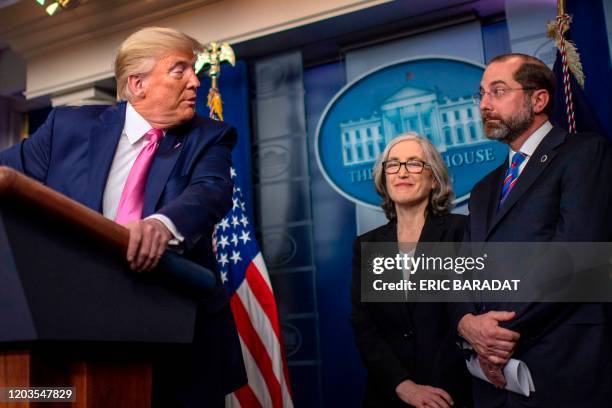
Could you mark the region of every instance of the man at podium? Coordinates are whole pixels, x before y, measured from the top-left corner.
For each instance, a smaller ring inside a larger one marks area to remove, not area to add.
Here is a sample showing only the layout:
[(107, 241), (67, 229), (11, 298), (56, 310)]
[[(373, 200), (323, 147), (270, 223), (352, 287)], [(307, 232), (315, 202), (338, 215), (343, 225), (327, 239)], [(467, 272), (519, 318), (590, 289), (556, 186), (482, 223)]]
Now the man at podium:
[[(211, 242), (214, 226), (231, 208), (232, 181), (230, 177), (231, 151), (236, 141), (236, 130), (228, 125), (195, 115), (196, 91), (200, 84), (194, 70), (195, 54), (203, 49), (198, 41), (174, 29), (149, 27), (132, 34), (119, 47), (115, 62), (117, 94), (121, 102), (116, 106), (61, 107), (53, 110), (43, 125), (26, 140), (0, 153), (0, 164), (11, 167), (129, 228), (130, 236), (126, 258), (134, 272), (145, 272), (153, 269), (168, 246), (212, 271), (217, 270)], [(185, 359), (154, 368), (154, 402), (160, 406), (223, 406), (224, 395), (242, 386), (246, 381), (239, 341), (225, 291), (217, 278), (217, 287), (199, 304), (194, 354)]]

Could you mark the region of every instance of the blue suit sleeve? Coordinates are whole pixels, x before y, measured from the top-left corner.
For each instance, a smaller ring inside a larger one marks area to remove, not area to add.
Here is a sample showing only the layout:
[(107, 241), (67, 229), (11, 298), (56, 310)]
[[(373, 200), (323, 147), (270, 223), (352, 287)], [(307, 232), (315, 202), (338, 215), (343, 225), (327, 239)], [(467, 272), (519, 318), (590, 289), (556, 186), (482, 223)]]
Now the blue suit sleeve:
[(33, 134), (27, 139), (18, 144), (0, 152), (0, 165), (9, 166), (35, 179), (44, 183), (46, 178), (50, 161), (52, 144), (52, 137), (56, 110), (52, 110), (44, 124)]
[(194, 169), (188, 186), (180, 195), (156, 212), (165, 215), (171, 219), (180, 233), (186, 238), (183, 243), (185, 250), (190, 250), (204, 234), (212, 234), (214, 226), (225, 216), (232, 206), (232, 195), (233, 183), (230, 176), (231, 158), (231, 152), (236, 142), (237, 136), (234, 127), (227, 127), (213, 145), (207, 148), (198, 161)]

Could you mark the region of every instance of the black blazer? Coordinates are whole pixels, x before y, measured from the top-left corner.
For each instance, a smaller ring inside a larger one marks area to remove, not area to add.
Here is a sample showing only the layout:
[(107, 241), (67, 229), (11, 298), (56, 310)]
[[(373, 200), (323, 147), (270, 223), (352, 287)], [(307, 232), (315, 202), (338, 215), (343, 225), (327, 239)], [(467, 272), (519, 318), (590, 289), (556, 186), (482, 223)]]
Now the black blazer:
[[(570, 134), (559, 128), (553, 128), (544, 138), (530, 159), (502, 207), (498, 207), (504, 175), (507, 167), (505, 163), (478, 182), (472, 191), (469, 204), (470, 212), (466, 240), (474, 242), (541, 242), (612, 241), (612, 151), (607, 140), (595, 134)], [(453, 317), (455, 325), (464, 314), (492, 310), (508, 310), (517, 312), (517, 317), (503, 326), (519, 332), (521, 336), (514, 356), (527, 364), (533, 377), (536, 392), (528, 398), (496, 388), (482, 381), (475, 379), (475, 405), (479, 407), (504, 407), (521, 406), (546, 407), (609, 406), (612, 399), (612, 339), (603, 304), (551, 303), (534, 303), (510, 303), (458, 304)]]
[[(407, 407), (395, 394), (395, 387), (407, 378), (418, 384), (440, 387), (451, 394), (456, 406), (469, 405), (469, 397), (471, 390), (470, 378), (460, 353), (455, 343), (455, 334), (451, 329), (446, 303), (361, 303), (361, 242), (397, 242), (397, 223), (393, 221), (385, 225), (361, 235), (355, 240), (353, 250), (353, 276), (351, 292), (352, 308), (350, 318), (357, 346), (367, 372), (367, 382), (363, 405), (369, 407)], [(452, 214), (443, 216), (428, 215), (419, 242), (460, 242), (463, 236), (466, 217)]]

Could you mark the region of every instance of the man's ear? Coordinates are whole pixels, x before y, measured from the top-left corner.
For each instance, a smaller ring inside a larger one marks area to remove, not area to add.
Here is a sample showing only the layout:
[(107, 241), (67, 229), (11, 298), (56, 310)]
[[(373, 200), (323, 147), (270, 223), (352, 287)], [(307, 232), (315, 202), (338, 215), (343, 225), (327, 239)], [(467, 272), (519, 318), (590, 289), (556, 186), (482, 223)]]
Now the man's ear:
[(129, 90), (132, 95), (139, 98), (143, 98), (146, 93), (146, 78), (142, 75), (129, 75), (127, 81), (127, 85)]
[(534, 91), (531, 97), (532, 99), (533, 110), (535, 114), (539, 114), (543, 112), (549, 102), (550, 98), (549, 92), (543, 89), (539, 89)]

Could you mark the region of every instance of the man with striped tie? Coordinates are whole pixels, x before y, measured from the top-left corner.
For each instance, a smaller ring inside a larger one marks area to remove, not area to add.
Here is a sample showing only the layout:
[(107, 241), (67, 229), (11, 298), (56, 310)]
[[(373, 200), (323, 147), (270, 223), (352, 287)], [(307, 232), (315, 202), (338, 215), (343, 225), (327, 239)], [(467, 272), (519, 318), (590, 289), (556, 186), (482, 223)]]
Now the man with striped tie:
[[(612, 233), (610, 218), (612, 201), (612, 152), (608, 140), (596, 134), (570, 134), (550, 123), (555, 87), (555, 76), (542, 61), (528, 55), (510, 54), (495, 57), (485, 70), (477, 97), (479, 101), (485, 131), (489, 139), (509, 144), (509, 159), (477, 183), (471, 193), (469, 206), (470, 218), (466, 240), (473, 242), (542, 242), (611, 241)], [(474, 378), (474, 402), (477, 407), (545, 407), (606, 406), (612, 399), (612, 344), (603, 304), (553, 303), (508, 303), (500, 304), (482, 302), (458, 304), (454, 311), (457, 330), (460, 336), (473, 347), (481, 367), (489, 382)], [(504, 367), (511, 357), (523, 361), (529, 369), (536, 390), (527, 396), (505, 390)]]

